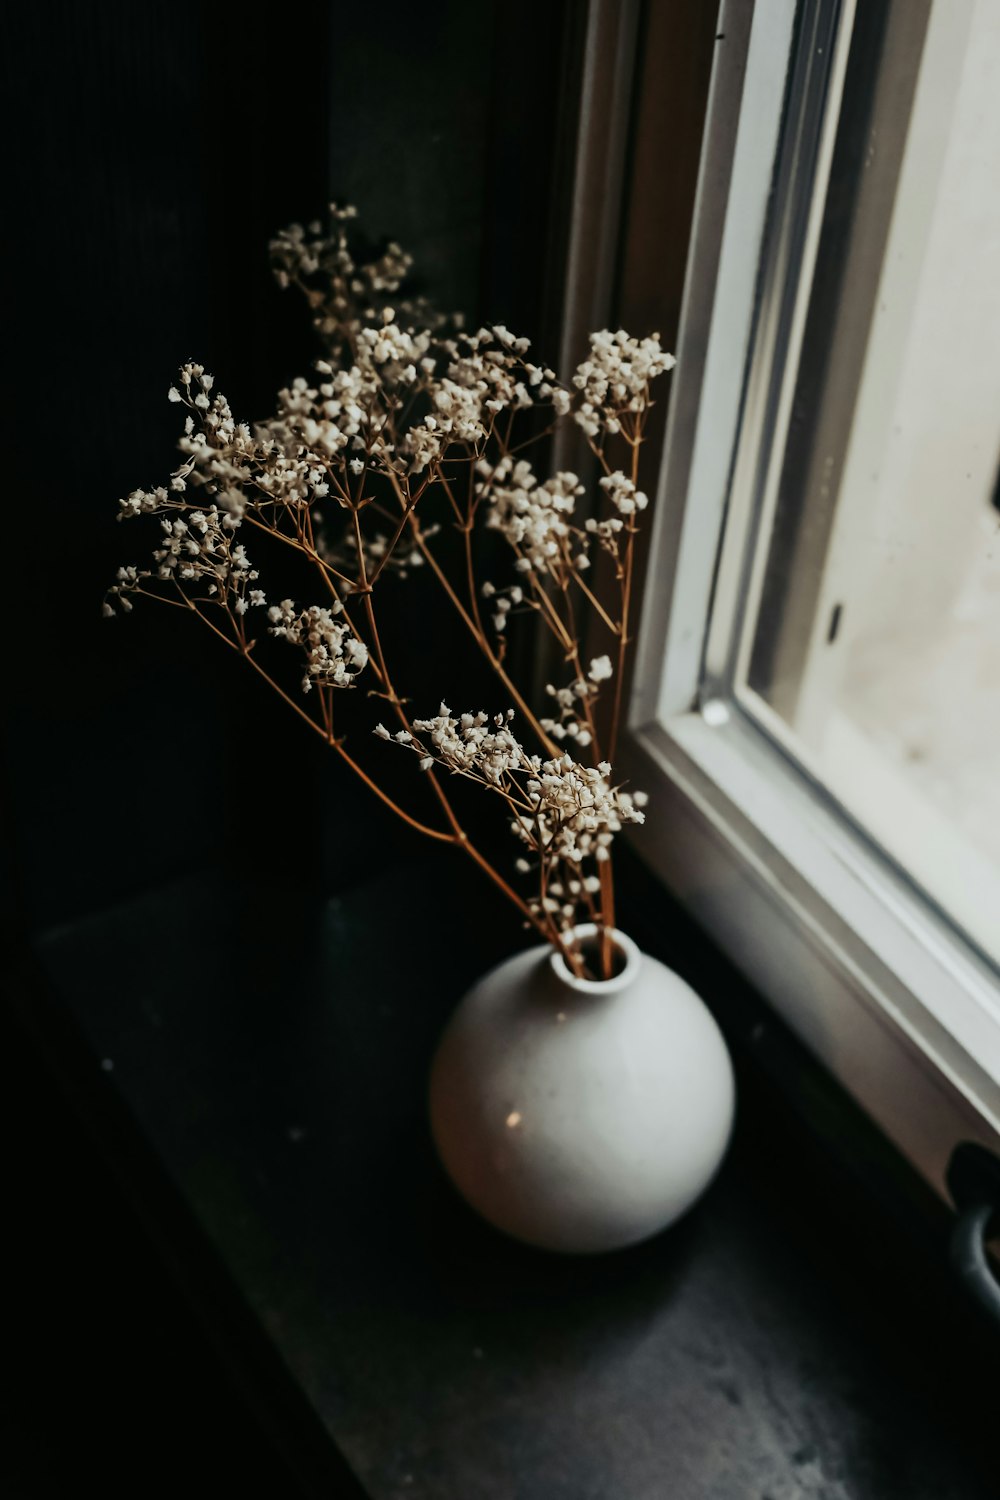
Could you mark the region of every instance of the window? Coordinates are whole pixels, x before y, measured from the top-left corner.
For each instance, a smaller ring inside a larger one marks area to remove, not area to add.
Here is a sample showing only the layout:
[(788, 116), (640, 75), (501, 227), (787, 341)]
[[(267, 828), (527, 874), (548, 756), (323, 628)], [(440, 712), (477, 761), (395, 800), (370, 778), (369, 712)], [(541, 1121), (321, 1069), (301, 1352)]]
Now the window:
[(633, 776), (660, 789), (644, 854), (909, 1157), (937, 1185), (957, 1140), (1000, 1138), (1000, 631), (1000, 540), (995, 502), (1000, 434), (1000, 202), (1000, 12), (987, 0), (897, 0), (861, 5), (831, 0), (729, 1), (721, 13), (674, 384), (628, 731)]

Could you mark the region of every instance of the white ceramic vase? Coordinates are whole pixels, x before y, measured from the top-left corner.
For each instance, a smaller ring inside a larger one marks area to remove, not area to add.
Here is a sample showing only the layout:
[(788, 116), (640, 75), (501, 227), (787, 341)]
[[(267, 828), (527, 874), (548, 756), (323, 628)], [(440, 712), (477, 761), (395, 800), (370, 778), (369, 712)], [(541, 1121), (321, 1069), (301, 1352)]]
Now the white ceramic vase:
[[(626, 936), (614, 933), (625, 966), (610, 981), (577, 980), (559, 953), (544, 945), (512, 957), (484, 976), (465, 996), (444, 1033), (433, 1063), (430, 1090), (431, 1128), (443, 1166), (466, 1201), (492, 1224), (519, 1240), (554, 1252), (591, 1253), (620, 1248), (649, 1238), (681, 1216), (705, 1189), (720, 1163), (730, 1136), (734, 1106), (733, 1072), (725, 1044), (712, 1015), (687, 983), (657, 960), (644, 956)], [(575, 936), (584, 945), (596, 935), (594, 926), (580, 926)]]

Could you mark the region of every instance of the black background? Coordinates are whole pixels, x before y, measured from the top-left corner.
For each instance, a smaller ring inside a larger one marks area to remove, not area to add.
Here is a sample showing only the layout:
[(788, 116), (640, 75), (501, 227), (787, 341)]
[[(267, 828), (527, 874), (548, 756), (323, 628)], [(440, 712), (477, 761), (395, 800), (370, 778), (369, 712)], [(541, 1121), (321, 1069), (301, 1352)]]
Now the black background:
[[(8, 6), (4, 42), (6, 124), (4, 301), (7, 621), (4, 644), (8, 727), (5, 776), (13, 862), (7, 911), (30, 928), (98, 908), (124, 893), (220, 857), (267, 866), (277, 859), (336, 884), (338, 862), (323, 855), (349, 800), (320, 750), (291, 733), (285, 710), (171, 613), (150, 605), (113, 624), (100, 619), (100, 600), (118, 565), (146, 557), (152, 536), (115, 523), (118, 497), (164, 481), (175, 461), (178, 412), (164, 398), (180, 362), (195, 357), (211, 370), (241, 419), (267, 414), (278, 386), (306, 368), (315, 351), (304, 305), (273, 283), (266, 244), (276, 228), (323, 213), (328, 198), (355, 202), (373, 239), (397, 238), (415, 255), (418, 283), (444, 305), (538, 334), (546, 320), (555, 211), (551, 175), (567, 29), (562, 4), (348, 6), (307, 0), (286, 14), (271, 6), (131, 4), (125, 2)], [(210, 815), (192, 797), (186, 778), (206, 771)], [(281, 767), (281, 796), (263, 789), (260, 765)], [(366, 843), (366, 829), (348, 821), (339, 842)]]
[[(4, 202), (2, 313), (5, 523), (2, 932), (7, 956), (29, 936), (206, 865), (231, 865), (334, 889), (394, 855), (399, 833), (288, 720), (286, 710), (170, 611), (139, 607), (128, 619), (102, 620), (101, 598), (119, 563), (142, 557), (150, 541), (115, 522), (118, 496), (163, 481), (172, 466), (179, 419), (165, 397), (179, 363), (194, 357), (211, 369), (241, 418), (266, 414), (278, 386), (305, 368), (315, 351), (304, 306), (274, 285), (266, 245), (276, 228), (321, 214), (330, 198), (356, 203), (374, 239), (397, 238), (415, 255), (422, 288), (472, 319), (502, 320), (534, 337), (550, 329), (560, 223), (552, 172), (573, 24), (563, 3), (352, 5), (303, 0), (293, 6), (112, 0), (3, 6)], [(294, 1491), (145, 1242), (137, 1221), (46, 1073), (5, 1013), (2, 1080), (7, 1303), (2, 1364), (13, 1392), (0, 1427), (0, 1494), (61, 1497), (97, 1480), (104, 1495)], [(460, 669), (445, 628), (428, 614), (424, 626), (444, 665)]]

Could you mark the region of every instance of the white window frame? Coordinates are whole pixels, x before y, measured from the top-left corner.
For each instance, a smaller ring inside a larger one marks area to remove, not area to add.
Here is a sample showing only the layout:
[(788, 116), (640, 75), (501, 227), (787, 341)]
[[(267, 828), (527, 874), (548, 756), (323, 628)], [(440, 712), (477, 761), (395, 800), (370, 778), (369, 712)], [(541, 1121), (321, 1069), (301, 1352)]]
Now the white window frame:
[(943, 1194), (947, 1160), (959, 1140), (1000, 1147), (1000, 985), (995, 972), (862, 836), (783, 749), (777, 722), (764, 729), (741, 709), (732, 688), (751, 543), (773, 485), (791, 398), (856, 0), (723, 0), (705, 132), (671, 407), (659, 478), (646, 588), (621, 759), (625, 775), (654, 794), (635, 849), (917, 1168)]

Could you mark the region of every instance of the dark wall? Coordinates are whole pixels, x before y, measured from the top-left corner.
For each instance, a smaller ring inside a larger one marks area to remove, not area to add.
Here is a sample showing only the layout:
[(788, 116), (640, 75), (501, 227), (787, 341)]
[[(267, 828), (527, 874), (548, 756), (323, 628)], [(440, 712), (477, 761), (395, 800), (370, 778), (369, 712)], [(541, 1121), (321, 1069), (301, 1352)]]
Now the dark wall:
[(461, 310), (471, 317), (507, 322), (534, 338), (555, 332), (546, 303), (548, 259), (562, 235), (561, 208), (569, 183), (554, 180), (554, 146), (561, 108), (572, 113), (576, 51), (586, 6), (563, 0), (480, 3), (446, 0), (425, 8), (394, 0), (365, 8), (334, 6), (329, 84), (331, 97), (330, 180), (336, 195), (355, 204), (374, 233), (396, 238), (414, 255), (421, 280), (443, 306)]
[(321, 749), (296, 734), (284, 711), (184, 621), (152, 605), (114, 623), (100, 620), (100, 599), (118, 564), (144, 555), (146, 540), (113, 519), (120, 494), (164, 479), (173, 463), (178, 418), (164, 396), (179, 362), (195, 356), (213, 371), (241, 417), (266, 412), (274, 389), (307, 363), (313, 349), (304, 310), (272, 284), (265, 247), (275, 227), (319, 213), (329, 196), (356, 201), (374, 235), (398, 238), (416, 254), (426, 289), (471, 317), (503, 318), (533, 334), (542, 323), (565, 10), (564, 4), (351, 5), (302, 0), (291, 10), (218, 1), (181, 7), (166, 0), (45, 0), (5, 11), (2, 91), (7, 111), (2, 345), (5, 354), (6, 568), (4, 816), (14, 911), (29, 925), (61, 919), (205, 862), (282, 863), (305, 876), (336, 882), (342, 858), (321, 851), (356, 843), (355, 865), (371, 858), (370, 827), (391, 835), (371, 806), (359, 824)]

